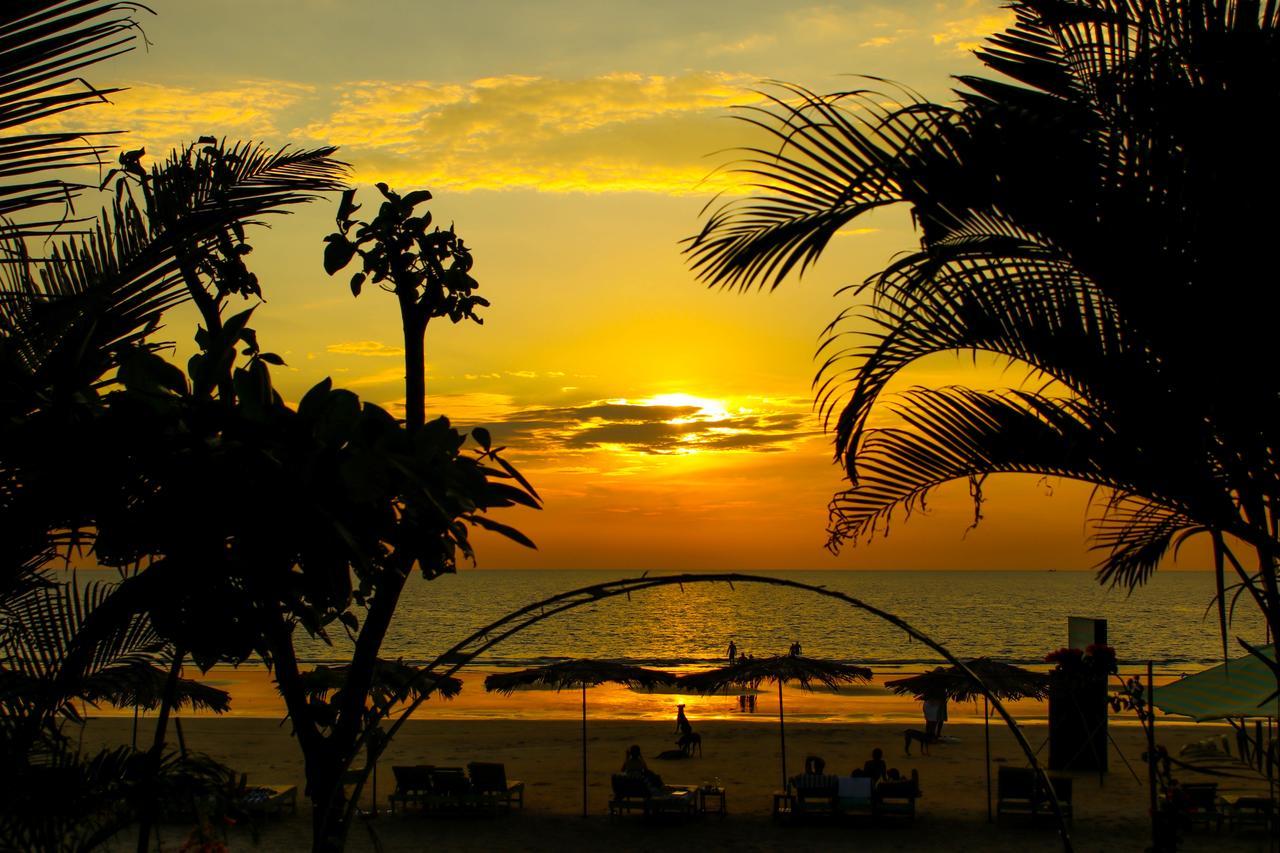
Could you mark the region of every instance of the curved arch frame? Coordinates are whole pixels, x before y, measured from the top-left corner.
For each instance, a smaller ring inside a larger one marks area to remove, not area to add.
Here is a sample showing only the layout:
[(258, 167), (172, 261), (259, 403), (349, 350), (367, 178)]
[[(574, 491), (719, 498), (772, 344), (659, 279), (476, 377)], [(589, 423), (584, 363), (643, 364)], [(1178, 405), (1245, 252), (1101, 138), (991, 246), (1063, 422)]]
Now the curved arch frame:
[[(727, 583), (732, 590), (734, 583), (759, 584), (796, 589), (837, 600), (870, 614), (898, 628), (936, 652), (948, 662), (968, 675), (1004, 721), (1047, 791), (1065, 851), (1073, 850), (1064, 816), (1044, 767), (1039, 762), (1015, 719), (975, 673), (946, 648), (901, 618), (852, 596), (818, 585), (768, 576), (737, 573), (688, 573), (650, 577), (646, 574), (639, 577), (616, 580), (567, 591), (520, 608), (481, 628), (438, 656), (420, 672), (419, 678), (426, 680), (451, 676), (480, 654), (522, 630), (548, 618), (589, 603), (651, 589), (656, 587), (700, 583)], [(428, 688), (406, 706), (375, 749), (378, 753), (390, 741), (418, 707), (435, 690)], [(350, 826), (363, 785), (373, 765), (371, 760), (366, 765), (347, 807), (346, 822)], [(368, 727), (358, 740), (356, 753), (366, 744), (372, 727)]]

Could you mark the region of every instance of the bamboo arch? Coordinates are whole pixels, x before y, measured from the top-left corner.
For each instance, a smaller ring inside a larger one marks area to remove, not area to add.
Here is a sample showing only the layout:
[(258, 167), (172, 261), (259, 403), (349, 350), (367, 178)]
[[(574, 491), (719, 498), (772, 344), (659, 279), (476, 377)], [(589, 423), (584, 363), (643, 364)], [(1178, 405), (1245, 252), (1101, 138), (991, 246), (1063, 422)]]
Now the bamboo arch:
[[(979, 677), (942, 645), (900, 618), (850, 595), (818, 585), (767, 576), (736, 573), (688, 573), (650, 577), (646, 574), (639, 577), (616, 580), (567, 591), (520, 608), (481, 628), (438, 656), (420, 672), (419, 678), (425, 681), (451, 676), (477, 656), (513, 635), (543, 620), (586, 604), (643, 591), (657, 587), (701, 583), (727, 583), (732, 590), (734, 583), (759, 584), (796, 589), (841, 601), (893, 625), (930, 648), (970, 677), (1002, 718), (1044, 785), (1058, 825), (1064, 851), (1072, 853), (1073, 849), (1064, 816), (1051, 783), (1016, 721), (996, 696), (991, 693)], [(434, 691), (429, 687), (407, 705), (375, 748), (374, 759), (420, 705)], [(349, 825), (355, 814), (357, 803), (374, 762), (369, 760), (355, 785), (353, 796), (347, 804), (344, 820)], [(363, 732), (347, 765), (367, 742), (373, 727), (369, 726)]]

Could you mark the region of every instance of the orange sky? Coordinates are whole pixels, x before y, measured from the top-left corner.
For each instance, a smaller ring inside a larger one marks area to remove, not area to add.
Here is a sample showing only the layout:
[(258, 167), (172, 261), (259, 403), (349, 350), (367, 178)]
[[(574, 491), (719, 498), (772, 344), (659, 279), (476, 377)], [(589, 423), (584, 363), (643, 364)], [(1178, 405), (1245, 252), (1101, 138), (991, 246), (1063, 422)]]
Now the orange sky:
[[(400, 189), (430, 187), (436, 222), (453, 222), (475, 254), (480, 293), (492, 301), (484, 327), (433, 325), (427, 337), (429, 408), (466, 425), (490, 425), (547, 501), (545, 511), (509, 514), (541, 547), (531, 553), (487, 535), (479, 537), (481, 567), (685, 569), (878, 568), (1086, 568), (1095, 561), (1082, 544), (1087, 491), (1071, 484), (1010, 480), (989, 484), (984, 524), (969, 532), (972, 510), (965, 486), (939, 491), (927, 515), (894, 525), (891, 537), (834, 557), (824, 551), (827, 498), (841, 483), (810, 401), (816, 336), (844, 304), (830, 295), (838, 286), (861, 279), (915, 240), (904, 211), (878, 213), (837, 238), (816, 270), (770, 295), (708, 292), (687, 271), (676, 242), (698, 229), (700, 209), (727, 180), (707, 174), (727, 158), (714, 152), (752, 140), (746, 125), (727, 119), (731, 106), (759, 100), (749, 88), (765, 78), (787, 79), (825, 92), (862, 84), (845, 73), (872, 74), (902, 81), (931, 97), (947, 98), (951, 75), (976, 70), (967, 48), (1006, 19), (996, 2), (697, 3), (487, 3), (477, 8), (387, 0), (365, 5), (331, 0), (160, 2), (145, 26), (153, 46), (96, 70), (96, 84), (132, 86), (110, 104), (64, 117), (64, 122), (129, 129), (121, 144), (154, 152), (205, 133), (303, 145), (338, 144), (360, 183), (385, 179)], [(317, 204), (252, 236), (252, 261), (268, 300), (254, 316), (263, 345), (286, 356), (276, 382), (289, 400), (325, 376), (391, 409), (403, 398), (395, 301), (375, 291), (353, 300), (342, 278), (328, 279), (321, 268), (321, 238), (332, 229), (333, 204)], [(938, 359), (914, 369), (902, 384), (960, 381), (996, 388), (1018, 375), (959, 359)], [(195, 317), (179, 310), (168, 321), (180, 360), (189, 352)], [(1184, 555), (1183, 569), (1204, 563)]]

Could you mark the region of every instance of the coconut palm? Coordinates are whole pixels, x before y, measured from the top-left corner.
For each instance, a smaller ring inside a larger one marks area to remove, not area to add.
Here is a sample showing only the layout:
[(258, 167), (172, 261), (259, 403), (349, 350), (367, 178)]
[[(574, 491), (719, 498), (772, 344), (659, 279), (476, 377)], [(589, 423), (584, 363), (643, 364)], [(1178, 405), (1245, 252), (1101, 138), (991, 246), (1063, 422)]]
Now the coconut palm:
[(485, 690), (509, 695), (521, 687), (540, 686), (559, 690), (578, 687), (582, 690), (582, 774), (583, 792), (582, 799), (583, 817), (588, 816), (587, 787), (587, 689), (606, 683), (616, 683), (631, 687), (650, 688), (675, 682), (675, 676), (661, 671), (605, 660), (577, 659), (506, 673), (494, 673), (485, 678)]
[(815, 682), (837, 691), (842, 684), (865, 683), (871, 679), (872, 672), (869, 668), (789, 654), (779, 656), (741, 659), (728, 666), (682, 676), (677, 683), (682, 687), (700, 693), (715, 693), (729, 687), (756, 687), (765, 682), (775, 683), (778, 689), (782, 787), (788, 788), (785, 736), (785, 716), (783, 704), (783, 684), (794, 682), (811, 691)]
[[(1274, 510), (1280, 492), (1273, 429), (1280, 411), (1280, 387), (1269, 365), (1272, 314), (1252, 306), (1252, 290), (1270, 238), (1270, 218), (1256, 213), (1252, 200), (1276, 197), (1280, 175), (1240, 148), (1239, 139), (1269, 137), (1266, 120), (1280, 105), (1280, 7), (1243, 0), (1025, 0), (1013, 3), (1014, 26), (991, 37), (977, 55), (996, 76), (961, 78), (957, 104), (938, 104), (898, 91), (899, 106), (884, 107), (885, 94), (870, 88), (824, 96), (790, 85), (772, 93), (772, 104), (743, 115), (773, 143), (749, 149), (740, 167), (757, 191), (715, 207), (685, 248), (703, 281), (728, 288), (771, 287), (815, 261), (838, 230), (869, 210), (906, 204), (920, 232), (921, 244), (844, 294), (854, 301), (826, 331), (817, 391), (851, 484), (831, 502), (831, 547), (886, 531), (893, 512), (911, 513), (943, 482), (969, 480), (979, 520), (984, 478), (1004, 472), (1066, 477), (1098, 486), (1093, 544), (1104, 552), (1099, 579), (1132, 586), (1145, 582), (1169, 551), (1194, 534), (1211, 535), (1218, 569), (1220, 619), (1226, 643), (1225, 571), (1232, 568), (1275, 632), (1280, 626), (1280, 594), (1274, 566), (1280, 545)], [(930, 353), (980, 351), (1027, 366), (1044, 380), (1036, 390), (988, 391), (961, 387), (915, 388), (896, 400), (900, 425), (870, 429), (868, 421), (890, 379)], [(1258, 569), (1245, 567), (1240, 547), (1256, 551)]]

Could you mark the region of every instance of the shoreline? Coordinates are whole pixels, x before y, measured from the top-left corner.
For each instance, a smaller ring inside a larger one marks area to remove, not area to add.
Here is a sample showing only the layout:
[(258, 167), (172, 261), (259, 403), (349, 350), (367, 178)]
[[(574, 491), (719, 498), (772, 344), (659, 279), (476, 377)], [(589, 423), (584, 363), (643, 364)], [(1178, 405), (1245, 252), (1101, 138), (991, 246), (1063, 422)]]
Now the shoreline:
[[(756, 711), (742, 712), (736, 694), (704, 696), (673, 692), (648, 692), (607, 684), (586, 691), (588, 720), (659, 723), (674, 719), (678, 702), (683, 704), (696, 727), (713, 721), (718, 723), (777, 724), (779, 695), (771, 685), (743, 693), (755, 693)], [(787, 722), (821, 725), (882, 724), (923, 728), (922, 704), (910, 696), (897, 696), (882, 684), (920, 670), (907, 668), (897, 671), (880, 670), (867, 685), (809, 691), (788, 684), (783, 691)], [(413, 720), (550, 722), (581, 720), (583, 694), (578, 690), (522, 689), (509, 696), (486, 693), (482, 685), (485, 675), (496, 670), (490, 667), (466, 668), (457, 673), (464, 685), (461, 694), (453, 700), (427, 700), (413, 713)], [(285, 707), (265, 666), (216, 666), (203, 675), (190, 666), (185, 675), (232, 693), (232, 708), (226, 715), (182, 710), (174, 715), (184, 719), (256, 719), (280, 721), (285, 718)], [(1020, 723), (1033, 725), (1047, 722), (1048, 704), (1042, 701), (1020, 700), (1003, 704)], [(982, 725), (982, 703), (950, 703), (948, 725)], [(133, 709), (104, 706), (85, 709), (90, 718), (133, 718)], [(1127, 715), (1112, 715), (1111, 725), (1120, 727), (1139, 726), (1135, 717)], [(1157, 686), (1177, 679), (1176, 674), (1157, 674)], [(143, 711), (137, 716), (150, 719), (155, 713)], [(1163, 718), (1177, 723), (1181, 718)]]

